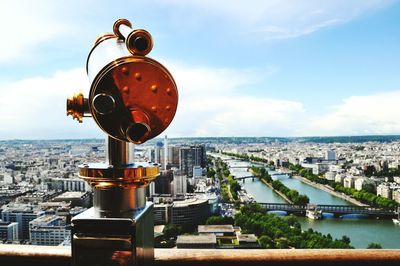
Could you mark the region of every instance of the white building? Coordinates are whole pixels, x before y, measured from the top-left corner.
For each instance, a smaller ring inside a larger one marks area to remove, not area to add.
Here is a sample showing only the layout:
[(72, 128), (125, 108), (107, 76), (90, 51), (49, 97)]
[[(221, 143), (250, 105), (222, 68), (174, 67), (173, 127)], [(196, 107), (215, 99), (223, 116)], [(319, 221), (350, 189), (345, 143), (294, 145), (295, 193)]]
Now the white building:
[(337, 173), (334, 171), (329, 171), (325, 173), (325, 177), (327, 180), (334, 181), (335, 179), (335, 177)]
[(70, 230), (67, 230), (64, 218), (54, 215), (45, 215), (32, 220), (29, 224), (30, 241), (34, 245), (39, 245), (56, 246), (63, 242), (65, 238), (71, 234)]
[(392, 199), (397, 202), (400, 203), (400, 189), (397, 189), (393, 191)]
[(366, 178), (362, 177), (357, 178), (354, 182), (354, 188), (359, 191), (362, 190), (363, 186), (363, 184), (366, 182)]
[(355, 178), (352, 176), (346, 176), (343, 181), (343, 186), (347, 188), (354, 188), (354, 186)]
[(343, 184), (343, 181), (345, 177), (343, 174), (337, 173), (339, 174), (336, 174), (335, 178), (335, 182), (338, 183)]
[(10, 173), (6, 172), (2, 174), (3, 176), (3, 180), (4, 184), (13, 184), (15, 180), (14, 179), (14, 178)]
[(329, 168), (330, 164), (322, 163), (315, 163), (317, 164), (312, 164), (313, 166), (312, 170), (313, 174), (318, 175), (325, 172), (329, 171)]
[(392, 199), (392, 194), (393, 192), (389, 184), (387, 183), (383, 183), (377, 186), (377, 195), (383, 197), (390, 199)]

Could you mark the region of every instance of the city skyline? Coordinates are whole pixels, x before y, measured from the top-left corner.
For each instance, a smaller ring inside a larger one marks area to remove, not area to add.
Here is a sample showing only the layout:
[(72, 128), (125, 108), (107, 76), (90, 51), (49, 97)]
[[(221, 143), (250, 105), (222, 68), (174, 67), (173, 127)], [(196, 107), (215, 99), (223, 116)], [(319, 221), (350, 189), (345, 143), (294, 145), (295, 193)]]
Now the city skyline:
[(400, 40), (396, 24), (400, 10), (399, 1), (331, 1), (327, 4), (316, 1), (257, 1), (252, 5), (239, 2), (182, 1), (124, 2), (119, 5), (95, 1), (62, 3), (51, 1), (19, 2), (3, 1), (0, 31), (10, 39), (0, 45), (0, 89), (3, 94), (0, 100), (0, 139), (36, 139), (103, 138), (104, 134), (95, 125), (91, 119), (85, 119), (81, 127), (65, 115), (65, 98), (77, 90), (88, 91), (89, 86), (84, 70), (85, 60), (94, 40), (99, 34), (110, 31), (112, 23), (119, 17), (125, 17), (133, 22), (135, 28), (144, 28), (154, 36), (154, 50), (148, 55), (166, 66), (177, 80), (180, 97), (176, 118), (165, 133), (170, 137), (245, 136), (277, 136), (394, 135), (400, 134), (399, 109), (396, 104), (400, 96), (398, 71), (400, 62), (396, 46)]

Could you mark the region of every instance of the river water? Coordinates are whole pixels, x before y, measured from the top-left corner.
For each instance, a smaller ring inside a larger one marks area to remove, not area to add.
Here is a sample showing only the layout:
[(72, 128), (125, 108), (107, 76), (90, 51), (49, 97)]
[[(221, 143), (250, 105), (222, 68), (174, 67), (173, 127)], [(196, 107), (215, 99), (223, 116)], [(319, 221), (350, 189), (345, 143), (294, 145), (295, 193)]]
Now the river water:
[[(379, 220), (363, 218), (326, 218), (322, 220), (313, 220), (306, 217), (299, 217), (298, 219), (302, 226), (303, 230), (311, 228), (324, 234), (330, 234), (335, 238), (340, 238), (344, 235), (350, 237), (352, 245), (356, 248), (366, 248), (370, 242), (380, 243), (384, 249), (400, 249), (400, 226), (393, 223), (391, 219), (387, 220)], [(310, 203), (320, 204), (345, 205), (350, 205), (352, 204), (340, 198), (334, 196), (324, 191), (315, 188), (294, 178), (291, 178), (286, 175), (281, 175), (277, 176), (272, 176), (274, 180), (278, 179), (288, 187), (292, 189), (296, 189), (299, 193), (307, 195), (310, 199)], [(248, 178), (240, 185), (258, 202), (281, 203), (286, 203), (282, 198), (259, 180)], [(238, 177), (251, 175), (245, 168), (234, 168), (248, 166), (249, 163), (241, 161), (230, 161), (229, 164), (233, 166), (230, 173)], [(272, 174), (275, 171), (268, 171)]]

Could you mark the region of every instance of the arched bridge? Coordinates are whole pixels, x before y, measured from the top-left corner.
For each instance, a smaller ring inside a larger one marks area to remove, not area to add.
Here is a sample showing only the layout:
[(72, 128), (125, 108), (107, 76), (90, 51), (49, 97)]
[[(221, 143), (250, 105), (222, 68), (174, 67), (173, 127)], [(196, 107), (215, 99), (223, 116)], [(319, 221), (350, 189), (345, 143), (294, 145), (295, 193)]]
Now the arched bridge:
[(274, 203), (258, 203), (268, 211), (285, 211), (289, 213), (304, 213), (311, 206), (326, 213), (331, 213), (338, 217), (342, 215), (351, 214), (356, 214), (365, 215), (373, 217), (386, 217), (388, 218), (396, 216), (397, 213), (395, 208), (384, 208), (364, 206), (342, 205), (330, 205), (318, 204), (300, 205), (296, 204)]

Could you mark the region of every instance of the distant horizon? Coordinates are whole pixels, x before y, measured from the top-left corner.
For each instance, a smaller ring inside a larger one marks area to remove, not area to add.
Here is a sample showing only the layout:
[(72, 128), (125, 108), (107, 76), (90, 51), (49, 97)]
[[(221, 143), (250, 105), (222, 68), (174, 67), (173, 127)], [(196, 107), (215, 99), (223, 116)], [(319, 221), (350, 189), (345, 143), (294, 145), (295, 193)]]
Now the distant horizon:
[[(204, 137), (206, 136), (196, 137), (191, 136), (187, 137), (168, 137), (168, 139), (198, 139), (219, 138), (258, 138), (281, 139), (286, 139), (309, 138), (349, 138), (353, 137), (355, 138), (360, 137), (364, 138), (373, 137), (399, 137), (400, 139), (400, 134), (374, 134), (370, 135), (341, 135), (319, 136), (318, 135), (312, 136), (212, 136)], [(103, 140), (108, 136), (104, 136), (104, 138), (95, 138), (97, 137), (89, 138), (45, 138), (41, 139), (41, 138), (34, 139), (34, 138), (30, 139), (26, 138), (8, 139), (0, 139), (0, 141), (59, 141), (67, 141), (72, 140), (70, 141), (79, 140)], [(150, 141), (156, 139), (164, 139), (164, 135), (161, 135), (147, 141)], [(141, 145), (140, 143), (136, 145)]]

